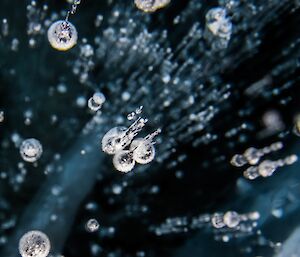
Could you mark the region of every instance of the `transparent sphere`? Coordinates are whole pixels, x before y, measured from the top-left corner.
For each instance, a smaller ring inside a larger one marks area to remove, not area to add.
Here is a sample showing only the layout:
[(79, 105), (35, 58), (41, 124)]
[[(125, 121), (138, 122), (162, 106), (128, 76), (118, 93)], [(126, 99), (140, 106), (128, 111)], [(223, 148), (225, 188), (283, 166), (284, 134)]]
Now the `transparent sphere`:
[(50, 245), (50, 241), (46, 234), (42, 232), (38, 231), (32, 231), (28, 232), (22, 236), (19, 242), (19, 252), (22, 257), (44, 257), (48, 256), (51, 247)]
[(101, 108), (104, 103), (106, 99), (104, 95), (102, 93), (98, 92), (97, 93), (93, 93), (95, 94), (89, 99), (88, 103), (88, 107), (93, 111), (97, 111)]
[(114, 127), (106, 133), (102, 139), (102, 150), (106, 153), (112, 155), (121, 150), (125, 148), (130, 142), (123, 143), (121, 139), (125, 136), (125, 131), (128, 129), (125, 127)]
[(232, 165), (238, 167), (240, 167), (246, 164), (247, 162), (246, 158), (243, 155), (237, 154), (233, 156), (230, 162), (231, 164)]
[(65, 51), (68, 50), (74, 46), (77, 42), (78, 36), (77, 31), (74, 25), (69, 22), (65, 20), (59, 20), (54, 23), (49, 27), (48, 32), (48, 39), (51, 46), (56, 49), (61, 51)]
[(133, 158), (137, 163), (144, 164), (150, 163), (154, 158), (155, 156), (155, 149), (153, 145), (147, 141), (142, 138), (138, 138), (134, 140), (133, 140), (130, 146), (130, 150), (133, 151)]
[(221, 228), (225, 226), (223, 219), (223, 215), (219, 213), (215, 213), (215, 215), (214, 213), (211, 219), (211, 222), (213, 226), (213, 227), (217, 228)]
[(125, 151), (120, 151), (115, 154), (113, 158), (113, 164), (114, 166), (118, 171), (126, 173), (130, 171), (134, 168), (135, 164), (135, 160), (133, 159), (133, 155), (131, 151), (127, 150), (123, 150)]
[(95, 219), (89, 219), (87, 223), (86, 224), (86, 230), (89, 232), (94, 232), (98, 230), (99, 228), (99, 224), (97, 220)]
[(228, 228), (233, 228), (239, 225), (240, 221), (240, 215), (237, 213), (233, 211), (229, 211), (224, 214), (223, 220), (226, 226), (230, 227)]
[(28, 139), (27, 139), (22, 142), (20, 148), (20, 153), (23, 160), (27, 162), (34, 162), (38, 160), (41, 156), (43, 151), (41, 143), (36, 139), (32, 138)]

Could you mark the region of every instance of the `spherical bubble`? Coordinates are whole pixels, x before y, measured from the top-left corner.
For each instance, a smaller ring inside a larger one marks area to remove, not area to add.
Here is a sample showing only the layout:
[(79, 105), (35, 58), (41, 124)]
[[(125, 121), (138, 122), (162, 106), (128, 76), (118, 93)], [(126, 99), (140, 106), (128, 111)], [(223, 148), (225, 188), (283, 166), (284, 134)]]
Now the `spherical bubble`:
[(43, 150), (41, 143), (36, 139), (32, 138), (28, 139), (27, 139), (22, 142), (20, 148), (20, 153), (23, 160), (27, 162), (34, 162), (38, 160), (41, 157)]
[(86, 224), (86, 230), (89, 232), (94, 232), (98, 230), (99, 228), (99, 224), (97, 220), (95, 219), (89, 219), (87, 223)]
[(78, 36), (77, 31), (74, 25), (69, 22), (65, 20), (59, 20), (54, 23), (49, 27), (48, 32), (48, 39), (51, 46), (56, 49), (61, 51), (65, 51), (68, 50), (74, 46), (77, 42)]
[(122, 141), (121, 143), (121, 139), (125, 136), (125, 131), (128, 129), (125, 127), (114, 127), (106, 133), (102, 139), (102, 150), (106, 153), (112, 155), (121, 150), (129, 144), (131, 142), (125, 143), (125, 145), (124, 146)]
[(137, 163), (144, 164), (150, 163), (154, 158), (155, 156), (155, 149), (153, 145), (146, 140), (142, 138), (138, 138), (134, 140), (133, 140), (130, 146), (130, 150), (134, 151), (133, 152), (133, 158)]
[(44, 257), (48, 256), (51, 247), (50, 245), (50, 241), (46, 234), (40, 231), (32, 231), (28, 232), (22, 236), (19, 242), (19, 253), (20, 253), (22, 257)]
[(135, 160), (133, 159), (133, 155), (131, 151), (127, 150), (123, 150), (116, 153), (113, 158), (113, 164), (114, 166), (118, 171), (126, 173), (130, 171), (134, 168), (135, 164)]
[(233, 211), (229, 211), (224, 214), (223, 220), (226, 226), (230, 227), (228, 228), (233, 228), (239, 225), (240, 221), (240, 215), (237, 213)]
[(223, 219), (223, 215), (219, 213), (215, 213), (215, 215), (214, 213), (211, 219), (211, 222), (213, 226), (213, 227), (217, 228), (221, 228), (225, 226)]
[(98, 111), (102, 106), (106, 100), (105, 96), (100, 92), (96, 92), (98, 93), (94, 93), (94, 95), (89, 99), (88, 103), (88, 107), (93, 111)]

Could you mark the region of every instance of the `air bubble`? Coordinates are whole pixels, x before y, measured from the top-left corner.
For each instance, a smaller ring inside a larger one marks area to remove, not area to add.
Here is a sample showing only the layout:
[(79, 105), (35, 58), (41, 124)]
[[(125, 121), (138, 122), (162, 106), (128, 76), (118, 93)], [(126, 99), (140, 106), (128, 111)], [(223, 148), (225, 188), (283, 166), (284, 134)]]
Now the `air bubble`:
[[(127, 129), (126, 127), (114, 127), (107, 132), (102, 139), (102, 150), (106, 153), (112, 155), (116, 153), (118, 151), (123, 150), (126, 145), (126, 143), (124, 147), (122, 140), (122, 139), (125, 135), (125, 133)], [(127, 144), (128, 145), (130, 142)]]
[(96, 92), (88, 101), (88, 106), (92, 111), (96, 111), (100, 110), (102, 106), (106, 100), (105, 96), (100, 92)]
[(223, 220), (226, 226), (230, 228), (233, 228), (238, 226), (240, 222), (240, 215), (237, 213), (233, 211), (229, 211), (224, 214)]
[(126, 173), (130, 171), (134, 168), (135, 164), (135, 160), (133, 159), (133, 155), (131, 151), (127, 150), (123, 150), (116, 153), (113, 158), (113, 164), (116, 169), (121, 172)]
[(211, 222), (213, 226), (213, 227), (217, 228), (221, 228), (225, 226), (225, 224), (223, 220), (223, 215), (219, 213), (216, 213), (212, 215)]
[(87, 231), (92, 233), (97, 231), (98, 230), (100, 225), (99, 224), (97, 220), (95, 219), (89, 219), (87, 223), (86, 224), (86, 229)]
[(19, 252), (22, 257), (47, 257), (50, 251), (50, 241), (47, 235), (40, 231), (30, 231), (23, 235), (19, 242)]
[(69, 22), (65, 20), (59, 20), (54, 23), (49, 27), (48, 32), (48, 39), (50, 44), (53, 48), (58, 50), (61, 51), (66, 51), (70, 49), (74, 46), (76, 45), (78, 37), (77, 31), (74, 25)]
[(152, 162), (155, 157), (155, 149), (152, 143), (148, 141), (143, 138), (138, 138), (134, 140), (133, 140), (130, 146), (130, 150), (134, 151), (133, 152), (133, 158), (137, 163), (142, 164), (146, 164)]
[(23, 160), (27, 162), (34, 162), (38, 160), (41, 156), (43, 152), (43, 149), (41, 144), (37, 139), (31, 138), (23, 141), (20, 147), (20, 153)]

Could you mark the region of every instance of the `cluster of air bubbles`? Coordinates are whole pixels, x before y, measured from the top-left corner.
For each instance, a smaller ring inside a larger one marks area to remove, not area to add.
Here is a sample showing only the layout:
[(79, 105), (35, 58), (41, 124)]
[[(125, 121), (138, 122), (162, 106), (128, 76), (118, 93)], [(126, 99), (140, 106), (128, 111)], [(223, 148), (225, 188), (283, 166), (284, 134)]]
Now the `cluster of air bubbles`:
[(99, 224), (97, 220), (95, 219), (89, 219), (86, 224), (86, 226), (85, 226), (87, 231), (92, 233), (98, 231), (100, 225)]
[(297, 161), (298, 157), (295, 155), (290, 155), (283, 159), (275, 160), (277, 161), (265, 160), (260, 162), (261, 157), (272, 152), (277, 151), (283, 148), (282, 142), (276, 142), (261, 149), (257, 149), (253, 147), (248, 148), (243, 154), (237, 154), (233, 156), (230, 163), (234, 166), (241, 167), (247, 164), (252, 165), (246, 169), (243, 174), (245, 178), (251, 180), (255, 179), (260, 176), (264, 177), (268, 177), (272, 175), (278, 169), (276, 168), (282, 167), (286, 165), (291, 165)]
[[(135, 163), (144, 164), (150, 163), (155, 158), (154, 137), (156, 136), (162, 131), (159, 129), (143, 138), (138, 138), (134, 139), (146, 124), (148, 120), (144, 118), (138, 117), (133, 123), (130, 127), (115, 127), (111, 129), (106, 133), (102, 139), (102, 149), (106, 154), (113, 155), (113, 164), (115, 168), (119, 171), (126, 173), (130, 171), (135, 167)], [(135, 111), (134, 115), (140, 114), (142, 111), (142, 106)]]
[(258, 163), (263, 156), (272, 152), (277, 151), (283, 148), (283, 146), (282, 142), (276, 142), (268, 146), (267, 146), (261, 149), (257, 149), (253, 147), (248, 148), (243, 154), (237, 154), (233, 156), (230, 163), (234, 166), (238, 167), (242, 167), (246, 164), (254, 165)]
[(142, 113), (143, 106), (140, 106), (140, 107), (136, 109), (136, 110), (132, 112), (127, 115), (127, 119), (130, 121), (134, 119), (139, 115)]
[(76, 45), (78, 37), (77, 31), (74, 25), (68, 21), (66, 20), (61, 20), (54, 22), (49, 28), (47, 33), (49, 42), (52, 47), (60, 51), (66, 51), (70, 49), (74, 46)]
[(212, 42), (212, 47), (216, 49), (220, 49), (227, 48), (229, 40), (230, 40), (232, 32), (232, 23), (229, 17), (227, 17), (227, 10), (224, 8), (220, 7), (216, 7), (209, 10), (206, 15), (206, 33), (205, 33), (208, 40)]
[(267, 160), (262, 161), (258, 166), (252, 166), (248, 168), (244, 171), (244, 177), (250, 180), (256, 179), (256, 178), (260, 176), (263, 177), (267, 177), (272, 176), (275, 171), (279, 168), (287, 165), (291, 165), (295, 163), (298, 159), (297, 155), (291, 155), (284, 158), (285, 159), (280, 159), (275, 161)]
[(218, 229), (219, 228), (227, 227), (233, 229), (231, 228), (236, 228), (241, 224), (239, 223), (244, 222), (250, 220), (258, 220), (260, 216), (258, 212), (254, 212), (247, 214), (238, 214), (237, 212), (233, 211), (228, 211), (225, 213), (216, 213), (211, 216), (211, 223), (213, 227)]
[(159, 9), (163, 8), (168, 5), (171, 1), (172, 0), (134, 0), (134, 2), (137, 8), (145, 12), (154, 12), (158, 10)]
[(19, 252), (22, 257), (44, 257), (48, 256), (51, 247), (50, 245), (50, 241), (46, 234), (40, 231), (31, 231), (29, 232), (28, 232), (22, 236), (19, 242)]
[(75, 14), (77, 10), (78, 5), (80, 5), (81, 1), (82, 0), (75, 0), (71, 1), (72, 4), (71, 9), (67, 14), (66, 20), (68, 20), (70, 14)]
[(97, 93), (94, 93), (92, 97), (88, 100), (88, 105), (89, 109), (95, 112), (101, 109), (102, 106), (106, 100), (106, 99), (103, 93), (99, 92), (95, 92)]
[(36, 162), (41, 156), (43, 152), (43, 149), (41, 144), (37, 139), (31, 138), (29, 139), (27, 139), (22, 142), (19, 149), (22, 159), (27, 162)]
[(234, 211), (228, 211), (224, 213), (219, 212), (211, 214), (203, 214), (199, 216), (193, 217), (191, 219), (185, 216), (181, 217), (167, 218), (166, 221), (158, 226), (151, 226), (149, 231), (152, 231), (158, 236), (169, 234), (180, 233), (185, 233), (191, 230), (200, 229), (208, 229), (214, 232), (216, 240), (221, 240), (227, 242), (232, 238), (245, 236), (254, 234), (254, 229), (257, 225), (257, 221), (260, 217), (260, 214), (256, 211), (244, 214), (240, 214)]

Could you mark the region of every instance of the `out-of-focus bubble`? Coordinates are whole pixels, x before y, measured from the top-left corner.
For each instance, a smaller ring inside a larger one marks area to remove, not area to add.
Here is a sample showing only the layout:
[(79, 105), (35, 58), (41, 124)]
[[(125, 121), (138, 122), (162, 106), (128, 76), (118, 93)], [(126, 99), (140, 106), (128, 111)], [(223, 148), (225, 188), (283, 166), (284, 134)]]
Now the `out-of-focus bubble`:
[(89, 232), (96, 232), (99, 228), (99, 224), (97, 220), (95, 219), (89, 219), (87, 223), (86, 224), (86, 230)]
[(224, 214), (223, 220), (226, 226), (230, 228), (233, 228), (239, 225), (240, 221), (240, 215), (237, 213), (233, 211), (229, 211)]
[(226, 14), (226, 9), (220, 7), (216, 7), (209, 10), (206, 15), (206, 25), (208, 29), (212, 32), (212, 34), (221, 38), (230, 39), (230, 38), (232, 31), (232, 24), (230, 20), (226, 17), (227, 13)]
[(92, 111), (96, 111), (100, 110), (102, 106), (106, 100), (105, 96), (100, 92), (96, 92), (88, 101), (88, 106)]
[(264, 160), (266, 161), (261, 162), (258, 167), (258, 171), (261, 176), (264, 177), (268, 177), (272, 175), (275, 171), (277, 167), (275, 162), (268, 160)]
[(223, 215), (219, 213), (215, 213), (211, 218), (211, 222), (213, 226), (213, 227), (217, 228), (221, 228), (225, 226), (225, 224), (223, 220)]
[(23, 160), (27, 162), (34, 162), (38, 160), (41, 156), (43, 152), (43, 149), (41, 144), (37, 139), (31, 138), (29, 139), (27, 139), (22, 142), (20, 148), (20, 153)]

